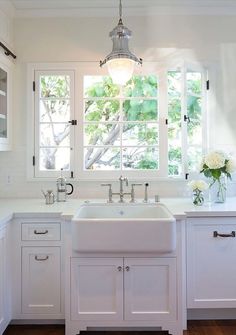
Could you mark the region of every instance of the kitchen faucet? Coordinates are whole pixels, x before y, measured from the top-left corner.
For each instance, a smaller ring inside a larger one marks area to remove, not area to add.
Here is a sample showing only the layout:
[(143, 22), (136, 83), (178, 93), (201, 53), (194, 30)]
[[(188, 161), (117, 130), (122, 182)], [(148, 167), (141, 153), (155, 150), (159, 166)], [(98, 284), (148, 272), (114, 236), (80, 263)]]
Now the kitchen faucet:
[(134, 186), (136, 186), (136, 184), (132, 184), (132, 188), (131, 192), (124, 192), (124, 182), (126, 187), (128, 186), (128, 178), (121, 176), (119, 178), (120, 188), (119, 192), (112, 192), (112, 185), (110, 184), (101, 184), (101, 186), (107, 186), (109, 187), (109, 191), (108, 202), (111, 203), (113, 202), (112, 197), (114, 195), (119, 195), (120, 199), (119, 201), (120, 203), (124, 203), (124, 196), (126, 195), (130, 195), (131, 197), (131, 202), (135, 202), (134, 195)]

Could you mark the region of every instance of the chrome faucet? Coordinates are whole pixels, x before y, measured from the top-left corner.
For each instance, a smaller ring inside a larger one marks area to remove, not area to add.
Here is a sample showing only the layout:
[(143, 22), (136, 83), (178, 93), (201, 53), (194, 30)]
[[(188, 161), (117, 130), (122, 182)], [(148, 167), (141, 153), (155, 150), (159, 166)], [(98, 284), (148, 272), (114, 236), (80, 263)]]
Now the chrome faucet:
[(129, 193), (125, 192), (124, 194), (124, 185), (123, 185), (125, 181), (126, 186), (128, 186), (128, 179), (125, 177), (120, 176), (119, 178), (120, 186), (120, 191), (121, 192), (117, 193), (120, 197), (120, 198), (119, 202), (122, 203), (124, 202), (124, 195), (131, 195), (131, 192), (127, 192)]
[(112, 196), (115, 195), (119, 195), (120, 197), (119, 203), (124, 203), (124, 196), (126, 195), (130, 195), (133, 200), (134, 198), (134, 193), (132, 196), (132, 192), (124, 192), (124, 182), (127, 187), (128, 185), (128, 179), (125, 177), (120, 176), (119, 178), (120, 186), (120, 191), (116, 193), (112, 192), (112, 185), (110, 184), (101, 184), (101, 186), (108, 186), (109, 188), (108, 197), (108, 201), (106, 202), (112, 203), (113, 201)]

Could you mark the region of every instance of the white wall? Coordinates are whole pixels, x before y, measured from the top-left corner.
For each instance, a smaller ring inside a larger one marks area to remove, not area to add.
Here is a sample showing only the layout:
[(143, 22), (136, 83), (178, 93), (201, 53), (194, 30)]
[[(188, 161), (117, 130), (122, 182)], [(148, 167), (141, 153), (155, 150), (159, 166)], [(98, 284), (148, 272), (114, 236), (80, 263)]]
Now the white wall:
[[(40, 189), (54, 186), (56, 183), (27, 182), (26, 177), (26, 119), (27, 115), (26, 104), (26, 67), (28, 62), (98, 61), (103, 58), (111, 49), (111, 43), (107, 33), (117, 24), (117, 18), (93, 18), (21, 18), (15, 19), (14, 27), (15, 41), (15, 49), (17, 56), (17, 62), (15, 67), (14, 88), (14, 103), (13, 130), (14, 136), (13, 151), (0, 153), (0, 197), (41, 197)], [(199, 62), (208, 62), (216, 64), (219, 69), (215, 71), (217, 88), (216, 97), (216, 106), (212, 117), (211, 136), (211, 147), (224, 148), (233, 151), (236, 144), (236, 135), (234, 131), (236, 127), (235, 95), (236, 81), (236, 16), (152, 16), (150, 17), (130, 17), (123, 20), (133, 32), (133, 39), (131, 43), (132, 50), (146, 61), (159, 61), (167, 58), (193, 60)], [(151, 194), (157, 193), (166, 196), (186, 194), (185, 182), (159, 182), (151, 184)], [(103, 196), (106, 192), (94, 183), (75, 183), (76, 189), (74, 196), (92, 197), (91, 196)], [(11, 176), (11, 184), (7, 184), (7, 175)]]

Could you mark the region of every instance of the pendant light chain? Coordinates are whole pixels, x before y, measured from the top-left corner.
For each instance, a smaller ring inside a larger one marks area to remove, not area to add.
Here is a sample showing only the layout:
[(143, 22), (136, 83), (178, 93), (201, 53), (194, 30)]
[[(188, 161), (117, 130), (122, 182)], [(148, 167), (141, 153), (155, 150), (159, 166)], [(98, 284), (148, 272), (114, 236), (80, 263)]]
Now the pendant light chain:
[(122, 20), (122, 4), (121, 0), (120, 0), (119, 11), (120, 20)]

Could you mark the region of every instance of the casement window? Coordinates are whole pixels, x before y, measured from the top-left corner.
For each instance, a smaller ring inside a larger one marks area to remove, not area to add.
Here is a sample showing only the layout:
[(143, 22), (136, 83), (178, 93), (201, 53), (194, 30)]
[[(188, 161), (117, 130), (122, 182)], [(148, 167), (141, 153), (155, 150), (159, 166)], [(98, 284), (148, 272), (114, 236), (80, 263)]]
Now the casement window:
[(62, 169), (67, 176), (70, 172), (72, 167), (72, 157), (71, 152), (74, 145), (74, 138), (70, 122), (73, 118), (74, 114), (74, 71), (35, 71), (35, 177), (53, 176), (56, 174)]
[(65, 175), (80, 179), (115, 179), (122, 174), (134, 179), (175, 178), (184, 178), (187, 174), (197, 171), (207, 141), (206, 126), (206, 69), (183, 66), (176, 68), (162, 67), (161, 71), (146, 71), (135, 75), (123, 88), (113, 84), (111, 78), (104, 74), (94, 70), (92, 64), (90, 70), (77, 63), (70, 70), (54, 69), (50, 70), (49, 64), (45, 70), (34, 69), (33, 74), (36, 89), (33, 93), (34, 111), (34, 146), (31, 145), (34, 161), (31, 177), (57, 177), (62, 169)]

